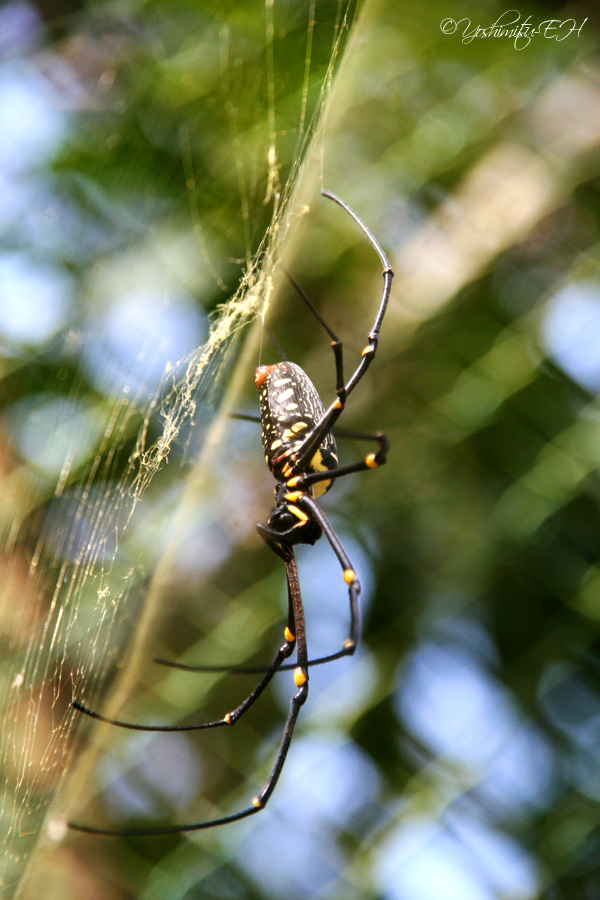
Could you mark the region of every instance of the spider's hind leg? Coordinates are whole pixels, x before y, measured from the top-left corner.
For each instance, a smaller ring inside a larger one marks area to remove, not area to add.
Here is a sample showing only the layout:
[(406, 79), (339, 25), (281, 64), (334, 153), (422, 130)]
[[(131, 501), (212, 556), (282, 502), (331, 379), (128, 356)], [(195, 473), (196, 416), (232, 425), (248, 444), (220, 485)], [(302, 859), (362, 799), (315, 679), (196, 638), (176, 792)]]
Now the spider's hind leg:
[[(288, 630), (294, 629), (297, 636), (298, 662), (294, 672), (295, 691), (291, 701), (283, 733), (275, 761), (268, 777), (260, 793), (252, 799), (251, 805), (235, 813), (214, 819), (189, 824), (155, 828), (127, 829), (99, 828), (71, 821), (65, 823), (69, 829), (93, 835), (136, 837), (180, 834), (225, 825), (252, 816), (265, 807), (277, 784), (289, 750), (296, 722), (301, 708), (308, 696), (308, 666), (304, 616), (294, 552), (290, 550), (290, 555), (286, 562), (286, 574), (288, 586), (289, 609)], [(277, 660), (283, 651), (282, 647), (275, 660), (255, 691), (243, 702), (245, 707), (240, 714), (246, 711), (257, 696), (257, 691), (266, 685), (278, 668)], [(217, 724), (234, 724), (226, 719)]]
[(224, 715), (221, 719), (197, 724), (171, 725), (147, 725), (130, 722), (105, 716), (94, 711), (78, 701), (72, 701), (72, 707), (87, 716), (101, 722), (129, 730), (152, 732), (185, 732), (209, 729), (235, 724), (250, 708), (264, 691), (276, 673), (292, 653), (296, 644), (296, 628), (295, 595), (299, 590), (295, 557), (292, 551), (288, 550), (286, 555), (280, 554), (285, 561), (288, 592), (288, 613), (287, 622), (284, 632), (284, 642), (277, 651), (270, 665), (262, 667), (192, 666), (158, 658), (153, 661), (166, 667), (198, 672), (234, 672), (238, 674), (262, 674), (260, 681), (238, 706)]

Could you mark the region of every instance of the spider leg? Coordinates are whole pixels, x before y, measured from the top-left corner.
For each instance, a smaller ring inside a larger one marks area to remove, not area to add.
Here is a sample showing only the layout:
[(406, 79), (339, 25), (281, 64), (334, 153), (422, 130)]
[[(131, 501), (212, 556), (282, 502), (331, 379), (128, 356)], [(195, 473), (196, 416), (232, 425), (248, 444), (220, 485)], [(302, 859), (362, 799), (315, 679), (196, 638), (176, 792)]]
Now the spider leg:
[[(228, 674), (237, 675), (262, 674), (268, 671), (269, 666), (265, 665), (259, 666), (229, 666), (225, 665), (217, 666), (205, 666), (181, 663), (161, 658), (154, 658), (153, 662), (166, 667), (173, 668), (194, 673), (206, 673), (223, 672)], [(348, 655), (348, 651), (336, 651), (338, 652), (308, 660), (307, 665), (309, 668), (336, 660), (344, 656)], [(278, 667), (275, 674), (286, 671), (290, 671), (296, 668), (296, 663), (284, 663)]]
[[(350, 606), (350, 635), (339, 651), (308, 662), (308, 666), (326, 663), (354, 653), (359, 641), (361, 629), (360, 620), (360, 609), (358, 599), (360, 591), (360, 583), (349, 559), (333, 527), (314, 498), (306, 493), (299, 491), (292, 496), (295, 503), (317, 521), (330, 544), (342, 567), (345, 581), (348, 586)], [(265, 540), (270, 543), (269, 534), (277, 534), (264, 526), (260, 526), (259, 531)], [(331, 477), (332, 472), (323, 473), (324, 477)], [(344, 467), (356, 472), (356, 467)], [(365, 467), (360, 463), (354, 465)], [(348, 474), (344, 471), (340, 470), (342, 474)]]
[(260, 415), (256, 414), (244, 413), (230, 413), (229, 418), (246, 421), (254, 422), (259, 424), (261, 423), (261, 419)]
[[(289, 547), (282, 543), (278, 538), (282, 537), (284, 538), (291, 533), (293, 529), (283, 532), (278, 532), (261, 523), (257, 523), (256, 528), (257, 532), (273, 552), (283, 560), (286, 565), (286, 573), (289, 559), (294, 555)], [(288, 589), (289, 587), (289, 577), (288, 579)]]
[[(176, 725), (147, 725), (129, 722), (105, 716), (90, 709), (78, 701), (72, 701), (72, 707), (90, 718), (118, 727), (130, 730), (161, 733), (172, 732), (186, 732), (203, 730), (235, 724), (254, 703), (263, 692), (284, 661), (290, 656), (296, 643), (293, 598), (293, 591), (298, 580), (295, 557), (289, 550), (289, 556), (285, 559), (288, 590), (288, 618), (284, 633), (285, 641), (278, 650), (269, 666), (247, 670), (251, 673), (259, 674), (263, 673), (263, 678), (240, 704), (220, 719), (205, 723)], [(231, 671), (229, 667), (224, 666), (204, 667), (197, 668), (163, 660), (154, 660), (159, 663), (171, 667), (185, 670), (210, 672)]]
[(343, 370), (343, 342), (331, 329), (320, 314), (308, 296), (285, 267), (281, 266), (289, 281), (307, 306), (313, 315), (329, 335), (331, 339), (331, 346), (334, 353), (336, 372), (336, 393), (341, 402), (344, 406), (346, 397), (345, 382)]
[[(238, 675), (259, 674), (267, 673), (271, 667), (266, 665), (260, 666), (234, 666), (222, 665), (216, 666), (187, 664), (160, 658), (154, 658), (154, 662), (163, 666), (196, 673), (225, 672)], [(278, 543), (277, 538), (281, 538), (282, 534), (259, 523), (257, 527), (258, 533), (271, 549), (287, 564), (290, 551), (286, 546)], [(348, 655), (348, 650), (347, 649), (306, 661), (307, 668), (327, 663)], [(276, 667), (276, 671), (288, 671), (297, 667), (295, 663), (283, 663)], [(288, 613), (288, 624), (285, 631), (286, 640), (288, 637), (288, 631), (290, 627), (291, 613)], [(291, 603), (288, 571), (288, 598)], [(293, 528), (283, 534), (283, 538), (292, 533)], [(370, 437), (361, 433), (360, 437), (366, 438)]]
[(288, 595), (292, 619), (291, 624), (297, 636), (298, 664), (295, 669), (294, 678), (297, 689), (292, 697), (283, 733), (275, 761), (265, 784), (259, 794), (253, 798), (252, 805), (234, 814), (206, 821), (163, 828), (135, 829), (110, 829), (98, 828), (69, 821), (66, 826), (72, 830), (100, 836), (141, 837), (163, 836), (201, 830), (228, 824), (253, 815), (265, 807), (277, 784), (288, 753), (299, 712), (308, 695), (308, 658), (303, 608), (295, 558), (295, 554), (291, 551), (286, 563), (286, 573), (288, 585)]
[(286, 484), (291, 488), (297, 488), (302, 490), (311, 485), (325, 480), (332, 481), (349, 474), (377, 468), (386, 463), (389, 446), (389, 441), (384, 433), (368, 434), (357, 432), (346, 432), (343, 436), (376, 441), (379, 445), (379, 450), (375, 453), (368, 454), (363, 460), (340, 467), (320, 472), (312, 472), (290, 478)]
[(262, 790), (253, 800), (253, 806), (260, 810), (265, 806), (277, 783), (287, 756), (297, 718), (301, 707), (306, 701), (308, 694), (308, 657), (304, 613), (298, 576), (295, 554), (293, 549), (289, 549), (290, 557), (286, 562), (286, 572), (290, 603), (293, 615), (295, 634), (297, 645), (297, 665), (294, 672), (294, 679), (297, 689), (292, 698), (283, 734), (277, 756), (273, 767), (265, 785)]
[(350, 635), (343, 644), (341, 650), (327, 658), (327, 661), (354, 654), (359, 642), (361, 631), (361, 620), (359, 598), (361, 586), (351, 562), (342, 545), (334, 529), (316, 500), (307, 493), (303, 493), (300, 498), (295, 498), (294, 502), (306, 511), (317, 521), (342, 567), (344, 580), (348, 587), (350, 610)]
[(336, 368), (338, 381), (337, 398), (325, 412), (321, 419), (306, 436), (298, 448), (298, 454), (295, 461), (295, 471), (301, 471), (317, 449), (324, 437), (332, 428), (344, 409), (347, 397), (363, 377), (375, 356), (378, 347), (379, 333), (390, 295), (393, 277), (393, 272), (388, 259), (375, 237), (362, 220), (342, 199), (327, 191), (322, 191), (322, 194), (340, 205), (355, 221), (369, 240), (381, 260), (383, 269), (382, 274), (384, 283), (379, 307), (359, 363), (353, 374), (342, 388), (339, 383), (339, 374), (342, 370), (342, 349), (340, 344), (339, 349), (340, 359), (339, 364), (336, 356)]

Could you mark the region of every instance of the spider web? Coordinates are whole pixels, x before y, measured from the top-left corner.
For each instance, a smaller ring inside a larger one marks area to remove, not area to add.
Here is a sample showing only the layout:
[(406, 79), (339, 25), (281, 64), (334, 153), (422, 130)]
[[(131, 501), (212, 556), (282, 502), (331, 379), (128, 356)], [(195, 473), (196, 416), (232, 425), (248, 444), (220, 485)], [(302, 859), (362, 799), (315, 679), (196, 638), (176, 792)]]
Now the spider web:
[[(165, 573), (182, 564), (176, 550), (190, 540), (190, 522), (201, 502), (215, 505), (214, 479), (228, 426), (226, 414), (214, 415), (219, 406), (229, 410), (239, 392), (238, 381), (247, 375), (247, 360), (239, 361), (239, 332), (258, 315), (263, 316), (274, 293), (274, 267), (321, 174), (322, 115), (330, 98), (333, 72), (354, 14), (352, 2), (322, 6), (313, 0), (299, 18), (270, 1), (247, 12), (257, 15), (247, 62), (237, 55), (246, 23), (218, 16), (205, 23), (217, 38), (219, 82), (215, 94), (231, 140), (221, 164), (235, 173), (243, 259), (238, 289), (214, 314), (207, 339), (185, 358), (173, 362), (156, 388), (129, 363), (118, 384), (103, 372), (93, 400), (83, 396), (76, 380), (52, 407), (63, 458), (49, 462), (40, 454), (37, 473), (19, 483), (5, 504), (13, 522), (2, 529), (5, 567), (1, 616), (10, 625), (1, 684), (3, 858), (0, 879), (8, 895), (28, 871), (18, 896), (26, 896), (48, 867), (43, 847), (27, 870), (52, 795), (59, 784), (58, 811), (76, 809), (100, 748), (95, 748), (73, 772), (73, 745), (69, 734), (79, 719), (69, 707), (73, 696), (102, 704), (117, 661), (127, 659), (110, 694), (115, 709), (136, 683), (160, 603), (164, 603)], [(194, 128), (183, 119), (177, 135), (185, 180), (178, 185), (188, 202), (188, 219), (203, 272), (200, 282), (226, 295), (223, 266), (215, 261), (215, 243), (205, 235), (197, 188)], [(107, 281), (118, 292), (123, 272), (140, 252), (147, 262), (154, 245), (162, 259), (153, 272), (172, 271), (181, 261), (172, 220), (161, 234), (154, 230), (148, 246), (133, 245)], [(158, 15), (138, 22), (155, 41), (145, 63), (176, 69), (193, 45), (173, 47), (174, 36)], [(90, 43), (97, 27), (116, 55), (131, 36), (127, 28), (98, 8), (89, 20), (76, 21), (69, 40), (85, 34)], [(276, 88), (285, 70), (278, 58), (287, 31), (295, 27), (302, 39), (302, 63), (294, 90), (280, 98)], [(100, 69), (100, 84), (113, 85), (117, 61), (93, 59), (101, 42), (72, 61), (70, 90), (88, 90), (84, 60)], [(239, 107), (252, 79), (266, 86), (253, 111), (258, 136), (250, 153), (246, 145), (248, 123), (240, 121)], [(72, 327), (51, 353), (81, 355), (95, 335)], [(295, 108), (294, 149), (290, 152), (278, 105), (292, 94)], [(56, 42), (51, 60), (32, 58), (46, 74), (65, 59), (65, 43)], [(50, 835), (54, 841), (64, 834), (61, 816), (51, 819)], [(257, 209), (266, 225), (259, 241), (251, 220)], [(168, 503), (161, 503), (161, 476), (168, 474)], [(40, 439), (49, 440), (49, 421), (43, 417)], [(97, 285), (89, 287), (93, 302), (102, 299)], [(129, 98), (111, 95), (113, 108)], [(256, 359), (255, 342), (245, 358)], [(153, 348), (141, 346), (139, 360)], [(206, 52), (210, 37), (199, 42)], [(127, 277), (134, 280), (143, 264)]]

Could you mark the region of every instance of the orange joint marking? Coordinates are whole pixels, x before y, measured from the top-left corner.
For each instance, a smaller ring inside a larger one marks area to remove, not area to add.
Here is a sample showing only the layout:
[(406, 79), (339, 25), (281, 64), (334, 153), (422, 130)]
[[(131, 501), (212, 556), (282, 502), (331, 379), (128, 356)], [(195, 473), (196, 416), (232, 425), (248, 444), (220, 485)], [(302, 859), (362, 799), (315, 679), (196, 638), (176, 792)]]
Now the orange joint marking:
[(342, 404), (340, 400), (338, 399), (334, 402), (333, 407), (335, 409), (340, 409), (342, 408)]
[(287, 481), (287, 485), (288, 487), (292, 488), (296, 487), (300, 479), (300, 476), (295, 476)]
[(263, 805), (262, 802), (259, 797), (254, 797), (251, 802), (254, 807), (258, 809), (261, 809)]
[(227, 713), (224, 717), (224, 721), (229, 725), (233, 724), (231, 716), (231, 713)]
[(368, 345), (363, 349), (362, 353), (362, 357), (363, 356), (374, 353), (375, 351), (374, 347), (370, 346), (372, 345)]
[(345, 569), (343, 577), (346, 584), (351, 585), (356, 579), (356, 572), (351, 569)]
[(303, 686), (307, 680), (307, 675), (301, 667), (297, 667), (294, 672), (294, 680), (295, 684), (299, 687)]
[(352, 639), (348, 638), (342, 645), (344, 650), (349, 650), (354, 648), (355, 647), (355, 643)]
[(287, 501), (296, 502), (304, 495), (304, 491), (293, 491), (286, 494), (285, 498)]
[(284, 631), (284, 635), (285, 639), (288, 643), (292, 643), (295, 642), (295, 636), (291, 631), (287, 625)]
[(365, 464), (368, 468), (377, 468), (379, 465), (376, 459), (376, 455), (374, 453), (370, 453), (364, 460)]

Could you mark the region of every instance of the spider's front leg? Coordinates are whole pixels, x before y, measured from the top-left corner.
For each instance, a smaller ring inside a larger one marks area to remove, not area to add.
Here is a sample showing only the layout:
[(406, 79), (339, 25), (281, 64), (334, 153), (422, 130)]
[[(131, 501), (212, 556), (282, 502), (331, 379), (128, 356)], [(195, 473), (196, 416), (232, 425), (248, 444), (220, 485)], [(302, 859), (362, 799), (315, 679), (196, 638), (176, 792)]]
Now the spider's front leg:
[[(342, 343), (317, 313), (318, 319), (331, 336), (336, 365), (336, 388), (337, 398), (319, 418), (310, 432), (306, 434), (297, 449), (297, 461), (299, 469), (303, 469), (321, 443), (331, 431), (345, 407), (347, 398), (360, 381), (373, 361), (378, 347), (380, 330), (390, 296), (394, 274), (388, 259), (376, 238), (360, 217), (339, 197), (328, 191), (321, 191), (322, 195), (334, 201), (348, 213), (367, 237), (382, 262), (383, 289), (378, 309), (359, 362), (349, 379), (345, 381), (343, 371)], [(301, 295), (312, 309), (312, 304), (300, 289)]]

